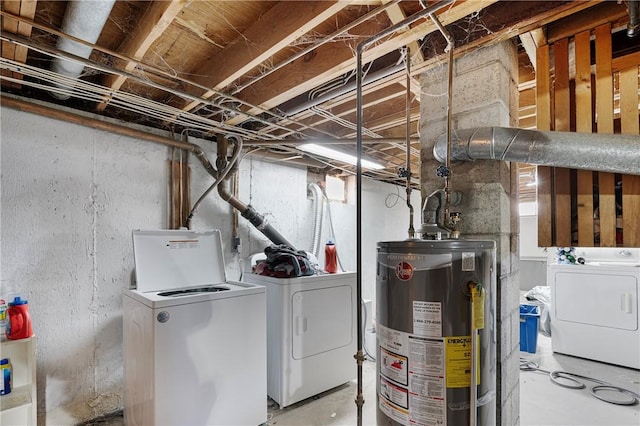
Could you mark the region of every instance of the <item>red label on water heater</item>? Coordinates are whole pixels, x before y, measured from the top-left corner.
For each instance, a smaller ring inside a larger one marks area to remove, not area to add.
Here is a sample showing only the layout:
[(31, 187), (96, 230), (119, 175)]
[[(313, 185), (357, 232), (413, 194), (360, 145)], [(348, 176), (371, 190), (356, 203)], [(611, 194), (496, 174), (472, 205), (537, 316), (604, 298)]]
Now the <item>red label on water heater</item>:
[(406, 281), (411, 279), (413, 274), (413, 267), (410, 263), (406, 262), (402, 262), (398, 263), (396, 267), (396, 274), (397, 278), (403, 281)]

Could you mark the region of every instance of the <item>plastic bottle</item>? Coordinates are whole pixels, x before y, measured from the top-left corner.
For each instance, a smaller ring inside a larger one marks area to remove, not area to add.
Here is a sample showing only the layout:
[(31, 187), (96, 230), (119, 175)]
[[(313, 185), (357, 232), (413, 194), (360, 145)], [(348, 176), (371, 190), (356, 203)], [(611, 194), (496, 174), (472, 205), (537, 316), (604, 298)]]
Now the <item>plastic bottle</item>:
[(2, 341), (6, 340), (7, 322), (8, 324), (7, 311), (7, 305), (5, 300), (1, 298), (0, 299), (0, 341)]
[(12, 368), (10, 360), (7, 358), (3, 358), (5, 359), (0, 360), (0, 395), (5, 395), (11, 392), (12, 382)]
[(13, 340), (24, 339), (32, 336), (33, 334), (32, 326), (28, 308), (28, 301), (21, 298), (22, 297), (17, 296), (8, 305), (7, 313), (9, 321), (9, 326), (7, 330), (7, 338)]
[(333, 240), (329, 239), (325, 247), (325, 265), (324, 270), (328, 273), (337, 273), (337, 256), (336, 247)]

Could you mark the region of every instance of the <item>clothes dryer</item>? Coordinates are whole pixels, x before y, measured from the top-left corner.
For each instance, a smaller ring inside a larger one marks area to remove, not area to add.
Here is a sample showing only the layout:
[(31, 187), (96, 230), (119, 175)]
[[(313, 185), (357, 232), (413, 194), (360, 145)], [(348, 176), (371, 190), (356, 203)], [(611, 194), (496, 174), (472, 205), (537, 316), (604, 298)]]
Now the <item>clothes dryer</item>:
[(343, 384), (356, 378), (357, 367), (353, 356), (356, 352), (356, 274), (351, 272), (281, 279), (248, 273), (244, 274), (243, 281), (266, 286), (267, 304), (267, 394), (282, 407), (285, 407)]
[(548, 282), (551, 288), (551, 335), (553, 352), (561, 353), (632, 368), (640, 369), (640, 317), (638, 311), (640, 304), (640, 264), (589, 262), (584, 265), (550, 263), (548, 267)]

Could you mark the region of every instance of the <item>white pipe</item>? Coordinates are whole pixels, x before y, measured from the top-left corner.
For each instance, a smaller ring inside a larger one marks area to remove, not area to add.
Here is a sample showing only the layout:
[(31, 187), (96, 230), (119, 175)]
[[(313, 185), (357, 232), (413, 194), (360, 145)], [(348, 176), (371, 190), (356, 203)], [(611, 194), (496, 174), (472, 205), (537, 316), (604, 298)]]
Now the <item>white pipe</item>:
[[(62, 32), (90, 43), (95, 44), (102, 31), (116, 0), (76, 0), (69, 2), (63, 19)], [(54, 57), (51, 67), (51, 71), (74, 78), (79, 77), (84, 69), (84, 63)], [(57, 43), (57, 48), (65, 52), (87, 59), (91, 55), (92, 47), (61, 37)], [(70, 95), (51, 92), (52, 96), (62, 100), (68, 99)]]
[(307, 186), (312, 192), (314, 206), (313, 229), (313, 239), (310, 250), (313, 255), (317, 257), (319, 256), (320, 248), (320, 240), (322, 229), (324, 202), (324, 196), (320, 187), (316, 183), (312, 183)]

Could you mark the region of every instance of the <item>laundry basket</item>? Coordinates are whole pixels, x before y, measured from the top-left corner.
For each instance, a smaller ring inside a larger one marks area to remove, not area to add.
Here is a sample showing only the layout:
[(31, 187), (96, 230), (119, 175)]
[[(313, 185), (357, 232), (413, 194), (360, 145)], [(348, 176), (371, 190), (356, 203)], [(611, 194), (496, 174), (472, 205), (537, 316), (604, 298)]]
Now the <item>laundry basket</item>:
[(539, 310), (539, 306), (534, 305), (520, 304), (520, 350), (525, 352), (534, 353), (536, 352), (539, 322), (540, 315)]

